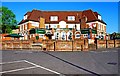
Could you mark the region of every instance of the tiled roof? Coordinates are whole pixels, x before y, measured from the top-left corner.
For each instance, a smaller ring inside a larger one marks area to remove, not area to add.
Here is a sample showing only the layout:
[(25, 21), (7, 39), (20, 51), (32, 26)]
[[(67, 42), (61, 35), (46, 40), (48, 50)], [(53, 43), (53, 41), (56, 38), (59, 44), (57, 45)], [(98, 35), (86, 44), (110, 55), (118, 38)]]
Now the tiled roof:
[(24, 19), (18, 24), (21, 24), (28, 21), (32, 21), (39, 22), (39, 18), (43, 16), (42, 12), (38, 10), (32, 10), (32, 12), (26, 12), (28, 13), (24, 14), (28, 16), (27, 19), (24, 20)]
[[(47, 11), (33, 10), (30, 12), (26, 12), (28, 13), (24, 14), (28, 16), (27, 19), (24, 20), (24, 19), (18, 24), (21, 24), (28, 21), (32, 21), (39, 22), (39, 18), (41, 17), (45, 18), (45, 23), (59, 23), (61, 21), (65, 21), (67, 23), (80, 23), (80, 21), (79, 20), (84, 16), (88, 17), (87, 18), (87, 22), (95, 21), (99, 21), (105, 24), (107, 24), (102, 20), (100, 20), (97, 18), (98, 14), (97, 12), (93, 12), (90, 8), (90, 10), (78, 11)], [(50, 21), (50, 16), (58, 16), (58, 21)], [(68, 21), (67, 18), (69, 16), (75, 16), (75, 21)]]
[[(81, 16), (82, 12), (78, 11), (79, 12), (75, 11), (44, 11), (45, 19), (45, 23), (55, 23), (53, 22), (58, 23), (61, 21), (64, 21), (68, 23), (79, 23), (79, 20)], [(50, 16), (58, 16), (58, 21), (50, 21)], [(69, 16), (75, 16), (75, 21), (68, 21), (67, 18)]]

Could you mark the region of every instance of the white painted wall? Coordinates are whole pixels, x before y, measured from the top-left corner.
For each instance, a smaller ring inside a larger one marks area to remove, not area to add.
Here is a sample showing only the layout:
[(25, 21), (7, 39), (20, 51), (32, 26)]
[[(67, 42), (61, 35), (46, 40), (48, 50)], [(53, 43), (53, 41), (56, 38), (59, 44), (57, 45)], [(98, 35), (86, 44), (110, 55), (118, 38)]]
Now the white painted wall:
[(76, 24), (77, 30), (80, 30), (80, 24)]
[(66, 22), (65, 21), (61, 21), (59, 22), (60, 28), (66, 28)]
[(75, 26), (75, 24), (67, 24), (68, 26), (68, 28), (74, 28)]
[(32, 25), (32, 26), (39, 27), (39, 22), (29, 21)]

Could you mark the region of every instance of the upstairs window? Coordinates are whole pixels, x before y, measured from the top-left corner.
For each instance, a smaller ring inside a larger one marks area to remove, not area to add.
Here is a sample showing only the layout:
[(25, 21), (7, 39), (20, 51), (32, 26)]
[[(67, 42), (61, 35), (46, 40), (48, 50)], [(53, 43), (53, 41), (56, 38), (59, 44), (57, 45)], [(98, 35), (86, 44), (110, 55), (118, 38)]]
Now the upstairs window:
[(101, 20), (102, 20), (102, 18), (99, 14), (98, 16), (98, 19)]
[(68, 16), (68, 21), (75, 21), (75, 16)]
[(58, 21), (58, 16), (51, 16), (50, 19), (50, 21)]
[(24, 20), (27, 19), (28, 16), (26, 14), (24, 17)]

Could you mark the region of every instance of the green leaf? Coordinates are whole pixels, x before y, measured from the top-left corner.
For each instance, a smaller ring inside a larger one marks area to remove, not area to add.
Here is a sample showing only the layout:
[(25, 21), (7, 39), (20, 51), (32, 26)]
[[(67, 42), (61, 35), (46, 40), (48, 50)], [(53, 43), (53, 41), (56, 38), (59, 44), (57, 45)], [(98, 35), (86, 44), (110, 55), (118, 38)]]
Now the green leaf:
[(1, 8), (0, 6), (0, 25), (2, 29), (2, 33), (11, 33), (13, 28), (13, 27), (10, 26), (16, 26), (17, 24), (16, 17), (15, 19), (15, 14), (10, 10), (6, 7), (2, 6)]

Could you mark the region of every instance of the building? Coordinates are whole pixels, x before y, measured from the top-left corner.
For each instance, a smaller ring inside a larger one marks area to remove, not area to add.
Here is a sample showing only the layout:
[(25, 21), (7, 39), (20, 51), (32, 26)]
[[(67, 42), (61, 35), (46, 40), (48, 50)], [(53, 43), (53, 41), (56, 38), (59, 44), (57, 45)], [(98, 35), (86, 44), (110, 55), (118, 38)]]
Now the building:
[[(106, 33), (106, 23), (102, 20), (102, 16), (97, 12), (93, 12), (90, 8), (89, 10), (79, 11), (50, 11), (32, 10), (31, 12), (27, 12), (24, 16), (23, 20), (18, 24), (19, 28), (19, 34), (23, 35), (24, 37), (19, 39), (24, 40), (35, 40), (35, 39), (39, 40), (46, 39), (63, 40), (68, 40), (81, 39), (86, 38), (91, 39), (98, 38), (105, 39)], [(31, 34), (31, 32), (33, 29), (34, 31)]]

